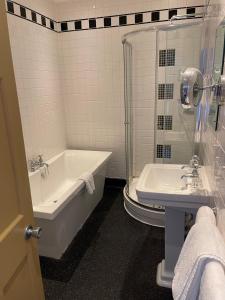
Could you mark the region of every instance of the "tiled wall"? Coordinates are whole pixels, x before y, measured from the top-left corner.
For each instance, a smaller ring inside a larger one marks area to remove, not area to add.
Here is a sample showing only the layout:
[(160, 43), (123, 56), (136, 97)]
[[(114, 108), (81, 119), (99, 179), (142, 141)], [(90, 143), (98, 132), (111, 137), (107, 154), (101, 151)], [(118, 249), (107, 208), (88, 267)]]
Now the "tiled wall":
[(15, 2), (31, 9), (50, 18), (55, 19), (57, 15), (57, 7), (54, 1), (50, 0), (18, 0), (20, 1), (15, 1)]
[[(13, 48), (13, 55), (20, 101), (26, 147), (28, 157), (41, 151), (48, 158), (65, 148), (64, 123), (66, 123), (66, 136), (67, 146), (72, 148), (108, 150), (113, 151), (113, 156), (108, 173), (108, 177), (125, 177), (124, 133), (123, 74), (123, 55), (121, 39), (123, 34), (149, 25), (140, 23), (163, 22), (174, 14), (184, 14), (188, 12), (187, 7), (197, 6), (195, 12), (202, 11), (197, 5), (203, 5), (204, 1), (200, 0), (196, 1), (188, 0), (177, 1), (167, 0), (138, 1), (128, 0), (113, 1), (109, 0), (99, 0), (94, 3), (87, 1), (39, 1), (21, 0), (20, 3), (48, 17), (46, 27), (51, 28), (51, 19), (62, 22), (54, 22), (54, 31), (65, 31), (59, 34), (40, 26), (9, 15), (10, 32)], [(42, 17), (38, 15), (38, 24), (43, 25)], [(154, 120), (152, 104), (151, 106), (152, 115), (148, 115), (149, 119)], [(153, 158), (153, 148), (148, 157), (149, 161)], [(22, 54), (29, 52), (28, 59)], [(32, 15), (29, 11), (29, 17), (32, 22)], [(138, 112), (145, 111), (142, 106)], [(153, 142), (146, 139), (149, 145)], [(141, 112), (139, 118), (144, 119)], [(138, 158), (143, 157), (141, 151)], [(19, 43), (23, 37), (24, 43)], [(74, 32), (64, 32), (70, 30)]]
[(137, 1), (135, 0), (113, 0), (115, 1), (107, 0), (85, 1), (80, 0), (66, 1), (56, 1), (58, 4), (59, 20), (69, 20), (90, 18), (95, 17), (106, 16), (110, 16), (124, 14), (136, 13), (148, 11), (156, 11), (175, 8), (186, 7), (190, 7), (205, 4), (205, 1), (187, 0), (150, 0), (152, 1), (144, 0)]
[[(132, 44), (132, 54), (130, 58), (129, 65), (130, 70), (132, 71), (131, 76), (132, 81), (130, 87), (128, 86), (131, 92), (131, 97), (129, 97), (129, 105), (131, 109), (130, 113), (132, 117), (131, 127), (133, 133), (131, 137), (133, 157), (133, 172), (132, 176), (138, 177), (143, 168), (146, 163), (152, 163), (154, 160), (154, 136), (155, 114), (155, 71), (154, 73), (156, 62), (156, 32), (151, 32), (147, 33), (143, 32), (128, 39), (128, 43)], [(128, 47), (126, 43), (124, 47)]]
[(199, 67), (200, 47), (201, 46), (200, 39), (202, 28), (201, 24), (195, 26), (169, 32), (164, 32), (160, 31), (157, 36), (155, 31), (149, 32), (144, 32), (131, 36), (127, 37), (127, 42), (132, 45), (132, 58), (130, 62), (132, 72), (131, 97), (133, 133), (132, 149), (133, 155), (133, 172), (132, 176), (138, 177), (143, 169), (145, 164), (154, 162), (161, 163), (176, 163), (185, 164), (189, 162), (192, 154), (194, 140), (195, 120), (194, 111), (186, 113), (182, 111), (179, 100), (180, 96), (180, 73), (188, 66), (195, 67)]
[[(61, 92), (60, 70), (58, 44), (58, 34), (51, 30), (49, 30), (42, 26), (37, 26), (36, 24), (10, 14), (8, 14), (8, 21), (13, 60), (21, 114), (27, 159), (40, 154), (44, 154), (44, 159), (48, 159), (66, 148), (65, 122), (64, 109)], [(46, 0), (38, 1), (25, 1), (20, 1), (21, 4), (27, 5), (39, 12), (49, 16), (53, 16), (52, 10), (53, 8), (51, 2)], [(14, 4), (14, 13), (21, 14), (19, 5)], [(26, 10), (27, 17), (31, 19), (31, 11)], [(36, 18), (41, 22), (40, 14)]]
[[(211, 101), (211, 93), (207, 91), (203, 94), (202, 113), (201, 137), (203, 160), (205, 167), (206, 165), (209, 180), (217, 209), (217, 220), (219, 226), (225, 237), (225, 167), (225, 128), (224, 126), (225, 114), (224, 106), (220, 112), (218, 130), (214, 131), (207, 121), (208, 119), (207, 111)], [(225, 18), (225, 2), (222, 0), (211, 0), (208, 12), (208, 18), (206, 19), (205, 34), (206, 39), (203, 42), (203, 47), (207, 49), (208, 54), (205, 63), (205, 68), (204, 83), (207, 85), (210, 81), (210, 77), (212, 73), (214, 57), (214, 53), (216, 30), (221, 21)]]
[(67, 135), (67, 142), (69, 147), (80, 149), (88, 149), (109, 150), (113, 152), (109, 173), (109, 177), (123, 177), (125, 168), (124, 145), (124, 123), (123, 90), (123, 75), (122, 46), (120, 36), (117, 29), (110, 29), (110, 31), (103, 31), (99, 30), (91, 31), (83, 31), (72, 33), (67, 33), (60, 35), (61, 42), (60, 45), (62, 72), (63, 97), (66, 111)]
[[(111, 150), (113, 154), (108, 175), (112, 177), (125, 177), (124, 126), (124, 100), (123, 77), (123, 51), (121, 41), (123, 34), (147, 26), (135, 24), (135, 25), (117, 27), (94, 30), (73, 31), (61, 35), (61, 60), (63, 67), (63, 97), (66, 105), (67, 139), (69, 147), (85, 149), (90, 148)], [(160, 11), (160, 21), (167, 20), (170, 14), (168, 8), (183, 7), (175, 12), (184, 15), (187, 11), (186, 6), (203, 5), (202, 1), (130, 1), (106, 1), (97, 1), (95, 5), (85, 1), (75, 1), (69, 6), (65, 3), (59, 4), (59, 20), (74, 20), (85, 19), (84, 28), (89, 25), (86, 18), (116, 16), (111, 21), (116, 27), (121, 19), (116, 15), (150, 11), (142, 16), (144, 21), (152, 22), (152, 11), (164, 10)], [(149, 79), (148, 84), (143, 81), (139, 86), (140, 93), (144, 93), (143, 88), (150, 89), (145, 100), (149, 100), (148, 107), (141, 106), (141, 100), (137, 102), (139, 106), (134, 117), (138, 124), (135, 136), (134, 172), (138, 176), (145, 162), (153, 162), (154, 152), (154, 134), (155, 68), (154, 61), (155, 55), (154, 51), (146, 54), (150, 59), (145, 62), (151, 64), (151, 74), (144, 73)], [(135, 23), (135, 14), (127, 15), (127, 23), (131, 24)], [(104, 27), (104, 18), (98, 18), (97, 26)], [(75, 28), (74, 22), (70, 22), (68, 30)], [(154, 50), (154, 41), (150, 38), (150, 43)], [(140, 42), (139, 51), (143, 47)], [(139, 76), (136, 83), (141, 80)], [(149, 47), (144, 47), (143, 52)], [(148, 134), (146, 128), (148, 122)], [(201, 10), (196, 8), (196, 12)]]
[[(202, 24), (203, 23), (188, 27), (166, 32), (160, 31), (158, 35), (158, 43), (159, 53), (157, 71), (157, 81), (158, 89), (156, 105), (156, 111), (159, 116), (164, 116), (164, 130), (158, 126), (156, 136), (156, 142), (159, 146), (163, 144), (169, 146), (166, 148), (170, 149), (170, 155), (166, 152), (161, 151), (156, 153), (156, 162), (160, 163), (187, 164), (192, 156), (194, 140), (195, 122), (195, 114), (194, 110), (190, 111), (183, 110), (180, 104), (180, 93), (181, 73), (188, 67), (194, 67), (199, 68), (200, 62), (201, 44)], [(170, 119), (170, 127), (166, 126)]]

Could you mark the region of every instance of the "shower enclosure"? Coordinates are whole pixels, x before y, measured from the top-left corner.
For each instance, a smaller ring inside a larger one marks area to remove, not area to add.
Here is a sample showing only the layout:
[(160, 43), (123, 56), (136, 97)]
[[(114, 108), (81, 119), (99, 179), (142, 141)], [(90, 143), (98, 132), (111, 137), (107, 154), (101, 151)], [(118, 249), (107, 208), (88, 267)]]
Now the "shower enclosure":
[(185, 21), (176, 21), (176, 25), (172, 23), (165, 25), (146, 27), (142, 30), (130, 32), (123, 37), (124, 62), (125, 106), (126, 157), (126, 176), (127, 184), (124, 190), (124, 206), (129, 214), (143, 223), (159, 226), (164, 226), (164, 207), (155, 205), (145, 206), (139, 203), (136, 193), (136, 184), (145, 165), (154, 163), (161, 164), (188, 164), (192, 156), (194, 149), (195, 129), (198, 124), (198, 115), (196, 109), (183, 107), (180, 101), (180, 81), (182, 72), (188, 67), (195, 67), (203, 71), (201, 61), (205, 51), (201, 51), (201, 44), (202, 22), (198, 20), (187, 20)]

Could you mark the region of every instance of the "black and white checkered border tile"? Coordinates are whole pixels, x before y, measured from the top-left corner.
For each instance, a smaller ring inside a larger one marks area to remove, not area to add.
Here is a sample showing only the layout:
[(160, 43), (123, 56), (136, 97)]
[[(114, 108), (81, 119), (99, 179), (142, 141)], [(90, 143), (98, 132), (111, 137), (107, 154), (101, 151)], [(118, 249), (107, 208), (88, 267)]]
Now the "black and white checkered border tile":
[(175, 15), (182, 15), (199, 13), (203, 13), (204, 9), (204, 6), (183, 7), (177, 8), (167, 9), (163, 9), (155, 11), (149, 11), (108, 16), (92, 18), (88, 18), (75, 20), (69, 20), (58, 22), (37, 12), (14, 1), (6, 0), (7, 8), (8, 13), (24, 19), (31, 22), (35, 23), (48, 29), (59, 33), (64, 32), (68, 32), (86, 30), (100, 29), (136, 25), (145, 24), (159, 22), (164, 22), (170, 20), (171, 17)]
[(127, 26), (145, 24), (159, 22), (164, 22), (169, 20), (174, 15), (183, 15), (188, 14), (203, 13), (204, 9), (204, 6), (196, 6), (192, 7), (185, 7), (169, 9), (165, 9), (154, 11), (149, 11), (133, 13), (118, 15), (107, 16), (103, 17), (89, 18), (77, 20), (61, 21), (61, 31), (64, 32), (99, 29), (108, 28)]
[(20, 4), (14, 1), (10, 1), (8, 0), (6, 1), (6, 5), (7, 11), (8, 13), (21, 18), (30, 22), (32, 22), (47, 29), (57, 32), (59, 32), (59, 23), (56, 21), (48, 17), (43, 15), (40, 13)]

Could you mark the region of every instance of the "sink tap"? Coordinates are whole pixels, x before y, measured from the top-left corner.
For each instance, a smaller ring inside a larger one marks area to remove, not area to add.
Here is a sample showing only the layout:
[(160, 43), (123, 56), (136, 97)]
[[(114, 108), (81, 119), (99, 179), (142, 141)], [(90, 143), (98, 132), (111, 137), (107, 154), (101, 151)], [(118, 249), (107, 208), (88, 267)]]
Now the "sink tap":
[(184, 165), (180, 168), (182, 169), (189, 168), (198, 168), (196, 169), (200, 168), (199, 163), (200, 165), (200, 159), (197, 155), (193, 155), (189, 163), (189, 165)]
[(200, 159), (197, 155), (193, 155), (193, 156), (190, 162), (191, 167), (196, 168), (196, 169), (200, 168), (199, 164), (200, 166)]
[(181, 179), (186, 178), (190, 178), (192, 179), (191, 182), (186, 182), (186, 187), (191, 186), (193, 188), (197, 188), (199, 186), (200, 182), (199, 174), (197, 170), (198, 169), (193, 169), (193, 171), (191, 173), (185, 174), (181, 176)]
[[(196, 188), (197, 187), (198, 187), (200, 179), (198, 169), (200, 168), (199, 164), (200, 160), (198, 156), (196, 155), (194, 155), (190, 161), (190, 166), (188, 167), (192, 168), (192, 172), (190, 173), (185, 174), (181, 176), (181, 179), (186, 178), (192, 178), (192, 187)], [(181, 168), (183, 169), (186, 167), (184, 166)]]
[(199, 174), (197, 170), (193, 169), (192, 173), (185, 174), (181, 176), (181, 179), (186, 178), (199, 178)]

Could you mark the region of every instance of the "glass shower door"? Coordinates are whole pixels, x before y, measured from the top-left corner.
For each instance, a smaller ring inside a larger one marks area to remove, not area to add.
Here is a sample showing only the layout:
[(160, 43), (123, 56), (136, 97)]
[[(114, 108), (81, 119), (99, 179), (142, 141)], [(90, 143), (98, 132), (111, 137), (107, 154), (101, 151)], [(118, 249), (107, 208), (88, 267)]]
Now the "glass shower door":
[(133, 114), (132, 107), (132, 45), (128, 42), (127, 41), (123, 43), (124, 65), (124, 89), (125, 113), (125, 144), (126, 166), (126, 177), (128, 193), (129, 193), (129, 188), (131, 184), (133, 175), (133, 127), (132, 118)]
[(136, 189), (140, 176), (146, 165), (155, 163), (164, 164), (187, 164), (193, 155), (196, 118), (196, 109), (190, 109), (186, 110), (182, 107), (180, 99), (180, 81), (182, 73), (187, 67), (200, 67), (201, 39), (201, 25), (188, 25), (183, 27), (169, 26), (150, 27), (146, 30), (134, 31), (124, 38), (123, 45), (124, 52), (125, 114), (126, 142), (126, 173), (127, 185), (124, 191), (125, 207), (129, 214), (142, 222), (158, 226), (163, 226), (164, 222), (164, 207), (157, 204), (148, 204), (147, 206), (140, 202), (137, 196)]
[(158, 32), (158, 63), (157, 70), (158, 94), (157, 98), (156, 135), (156, 162), (174, 164), (188, 164), (194, 152), (197, 108), (186, 108), (182, 106), (180, 99), (180, 88), (182, 72), (188, 67), (201, 69), (201, 42), (202, 24), (194, 25), (174, 30), (170, 29)]

